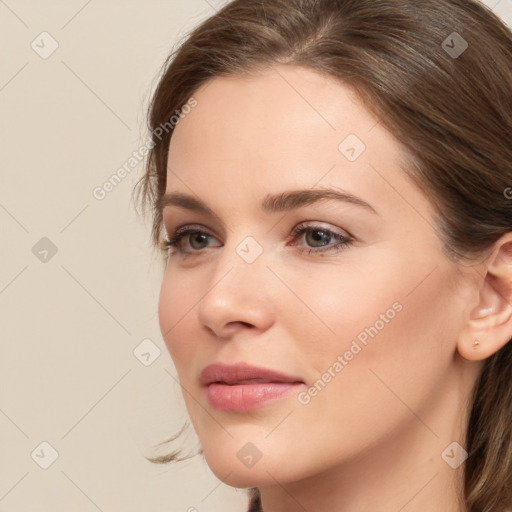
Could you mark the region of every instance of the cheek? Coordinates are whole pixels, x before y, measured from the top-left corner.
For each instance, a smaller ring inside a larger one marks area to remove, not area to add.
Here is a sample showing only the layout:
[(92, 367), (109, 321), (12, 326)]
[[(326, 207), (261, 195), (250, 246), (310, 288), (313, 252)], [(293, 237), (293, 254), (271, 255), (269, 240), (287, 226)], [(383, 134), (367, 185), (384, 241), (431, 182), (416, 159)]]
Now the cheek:
[(335, 379), (344, 387), (351, 378), (355, 387), (360, 386), (362, 377), (366, 382), (371, 375), (369, 369), (380, 371), (388, 382), (417, 382), (418, 386), (431, 381), (436, 374), (440, 377), (450, 364), (456, 347), (457, 323), (454, 319), (457, 302), (450, 287), (445, 286), (448, 278), (439, 269), (431, 273), (435, 265), (425, 264), (425, 272), (403, 272), (401, 266), (383, 265), (372, 265), (364, 268), (388, 269), (387, 271), (359, 272), (351, 266), (349, 272), (339, 268), (337, 273), (331, 268), (326, 268), (325, 273), (316, 273), (314, 279), (293, 280), (293, 276), (288, 275), (288, 282), (294, 282), (295, 297), (290, 295), (278, 313), (281, 319), (285, 318), (288, 326), (293, 325), (293, 339), (306, 367), (312, 368), (311, 379), (316, 380), (333, 366), (340, 355), (344, 359), (342, 371), (337, 364), (338, 373), (346, 376), (342, 379)]
[[(278, 302), (281, 306), (276, 316), (281, 323), (284, 318), (287, 327), (294, 325), (294, 338), (296, 342), (310, 344), (315, 340), (315, 349), (324, 352), (321, 347), (328, 348), (328, 352), (336, 354), (341, 350), (348, 349), (351, 339), (358, 337), (364, 342), (365, 336), (365, 328), (377, 323), (377, 327), (381, 329), (397, 319), (403, 307), (400, 303), (404, 300), (405, 290), (410, 291), (409, 285), (380, 272), (373, 272), (352, 263), (338, 267), (328, 266), (315, 270), (314, 274), (307, 275), (303, 272), (282, 272), (283, 278), (293, 292), (284, 289)], [(304, 335), (299, 333), (308, 333), (312, 338)], [(375, 264), (367, 266), (375, 268)]]
[[(332, 440), (321, 444), (319, 450), (324, 450), (318, 460), (347, 455), (398, 431), (416, 420), (411, 409), (420, 415), (441, 396), (450, 373), (455, 348), (456, 324), (451, 319), (457, 304), (450, 289), (446, 288), (447, 276), (437, 271), (422, 282), (422, 277), (405, 273), (402, 279), (391, 279), (389, 275), (373, 279), (345, 278), (342, 283), (324, 282), (324, 293), (312, 293), (309, 286), (302, 287), (296, 292), (335, 331), (335, 336), (305, 309), (299, 301), (293, 301), (296, 318), (293, 337), (305, 368), (309, 368), (308, 383), (311, 394), (304, 396), (297, 407), (296, 422), (288, 425), (290, 436), (305, 437), (304, 431), (309, 428), (316, 439)], [(338, 455), (332, 453), (333, 442), (339, 449)], [(321, 422), (314, 420), (321, 417)]]
[(184, 281), (184, 279), (177, 274), (171, 275), (167, 270), (162, 282), (159, 298), (158, 309), (159, 326), (165, 343), (179, 373), (182, 364), (193, 356), (194, 350), (193, 335), (190, 322), (193, 312), (191, 310), (201, 297), (197, 290)]

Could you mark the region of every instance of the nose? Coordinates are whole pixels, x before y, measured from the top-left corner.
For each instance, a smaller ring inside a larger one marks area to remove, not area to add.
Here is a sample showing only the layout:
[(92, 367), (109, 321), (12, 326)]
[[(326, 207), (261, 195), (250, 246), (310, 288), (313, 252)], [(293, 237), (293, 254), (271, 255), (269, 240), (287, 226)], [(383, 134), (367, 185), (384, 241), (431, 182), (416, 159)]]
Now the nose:
[(215, 270), (197, 309), (199, 323), (206, 329), (218, 337), (228, 339), (239, 331), (250, 330), (260, 333), (268, 329), (274, 322), (274, 304), (272, 298), (271, 280), (273, 276), (267, 267), (263, 255), (250, 264), (238, 255), (235, 247), (229, 247), (225, 244), (216, 261)]

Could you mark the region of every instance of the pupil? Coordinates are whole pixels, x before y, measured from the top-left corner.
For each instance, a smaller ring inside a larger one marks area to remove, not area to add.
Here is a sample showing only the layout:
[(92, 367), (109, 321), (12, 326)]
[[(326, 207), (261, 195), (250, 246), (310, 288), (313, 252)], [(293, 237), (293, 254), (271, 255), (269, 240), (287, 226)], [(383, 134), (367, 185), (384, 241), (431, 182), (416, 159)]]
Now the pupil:
[[(320, 244), (320, 246), (325, 245), (327, 245), (329, 240), (329, 235), (320, 230), (313, 230), (307, 235), (311, 237), (312, 237), (313, 242), (312, 246), (313, 244), (315, 247), (315, 242), (318, 242), (323, 240), (325, 242), (322, 244)], [(308, 242), (309, 244), (309, 239)]]
[(203, 243), (207, 237), (206, 236), (206, 235), (199, 233), (200, 234), (196, 234), (195, 237), (192, 238), (192, 246), (195, 248), (202, 248), (200, 247), (195, 247), (193, 243), (199, 241), (199, 245), (201, 245), (201, 240), (199, 240), (202, 236), (203, 240), (202, 239)]

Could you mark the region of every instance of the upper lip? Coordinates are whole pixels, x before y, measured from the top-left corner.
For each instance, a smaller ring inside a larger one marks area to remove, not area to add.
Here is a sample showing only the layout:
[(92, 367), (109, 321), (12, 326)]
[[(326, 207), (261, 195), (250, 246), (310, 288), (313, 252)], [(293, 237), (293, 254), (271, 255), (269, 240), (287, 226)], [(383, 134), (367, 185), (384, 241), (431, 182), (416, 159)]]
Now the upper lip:
[(280, 382), (291, 383), (303, 383), (302, 378), (289, 375), (267, 368), (254, 366), (244, 363), (229, 364), (219, 363), (215, 363), (207, 366), (203, 369), (200, 375), (200, 383), (205, 386), (215, 382), (231, 384), (243, 383), (249, 381), (268, 383)]

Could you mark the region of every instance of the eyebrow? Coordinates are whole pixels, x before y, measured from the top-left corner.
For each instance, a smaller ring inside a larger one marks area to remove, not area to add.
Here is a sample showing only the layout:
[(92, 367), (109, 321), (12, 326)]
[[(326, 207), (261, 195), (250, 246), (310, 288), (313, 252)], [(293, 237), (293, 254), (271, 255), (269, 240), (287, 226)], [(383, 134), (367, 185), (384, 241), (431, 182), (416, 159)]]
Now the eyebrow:
[[(379, 215), (372, 205), (360, 198), (346, 191), (339, 191), (332, 189), (307, 189), (305, 190), (296, 190), (288, 191), (273, 195), (267, 195), (261, 205), (262, 210), (271, 213), (283, 212), (292, 210), (322, 201), (331, 200), (348, 203), (361, 207), (374, 214)], [(206, 214), (216, 218), (218, 217), (204, 202), (193, 196), (175, 192), (167, 194), (160, 198), (157, 202), (155, 206), (160, 211), (169, 206), (174, 206), (197, 212)]]

